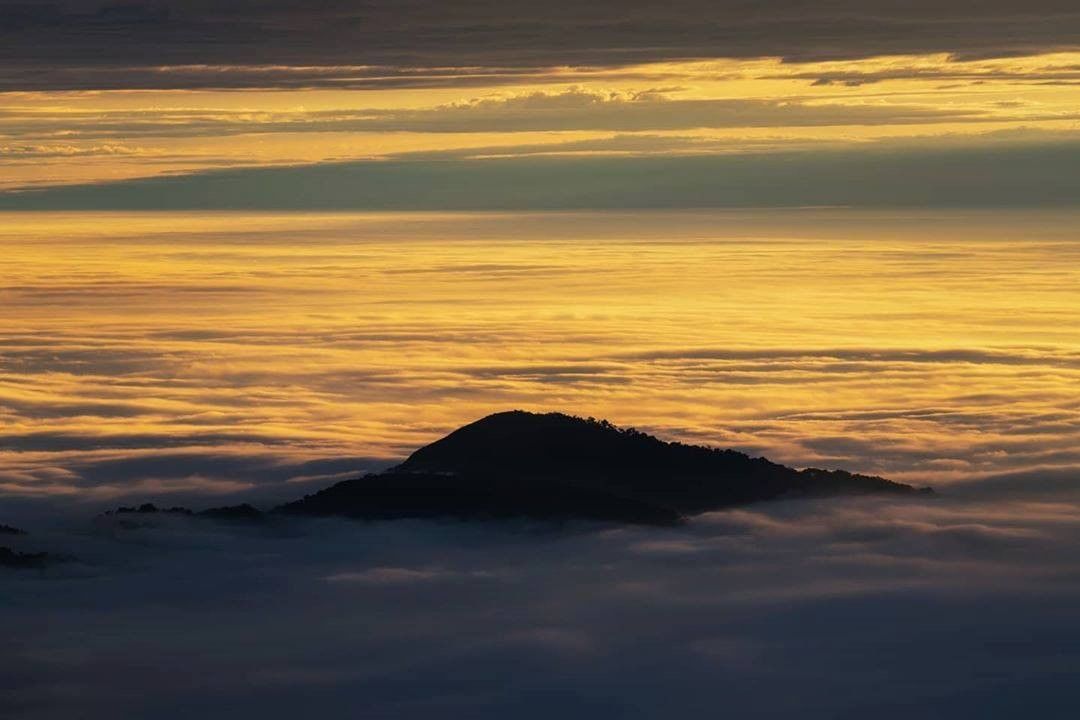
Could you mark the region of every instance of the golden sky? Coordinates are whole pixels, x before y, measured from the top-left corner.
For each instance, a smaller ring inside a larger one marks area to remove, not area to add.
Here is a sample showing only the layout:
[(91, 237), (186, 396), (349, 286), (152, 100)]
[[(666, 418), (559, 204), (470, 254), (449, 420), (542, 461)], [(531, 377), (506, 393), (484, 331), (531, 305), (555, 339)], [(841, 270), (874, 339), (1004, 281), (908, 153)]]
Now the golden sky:
[[(400, 87), (394, 78), (359, 89), (306, 88), (36, 90), (0, 93), (0, 189), (94, 182), (232, 167), (303, 164), (345, 160), (597, 155), (696, 155), (875, 146), (1006, 145), (1075, 140), (1080, 129), (1080, 52), (1059, 52), (1020, 57), (964, 60), (945, 54), (889, 56), (840, 61), (792, 63), (773, 58), (665, 62), (613, 67), (561, 67), (473, 77), (467, 69), (443, 69), (446, 81), (434, 87)], [(292, 74), (310, 75), (312, 68), (274, 67), (275, 83)], [(214, 67), (159, 69), (159, 73), (214, 74)], [(340, 85), (348, 86), (348, 68), (333, 68)]]

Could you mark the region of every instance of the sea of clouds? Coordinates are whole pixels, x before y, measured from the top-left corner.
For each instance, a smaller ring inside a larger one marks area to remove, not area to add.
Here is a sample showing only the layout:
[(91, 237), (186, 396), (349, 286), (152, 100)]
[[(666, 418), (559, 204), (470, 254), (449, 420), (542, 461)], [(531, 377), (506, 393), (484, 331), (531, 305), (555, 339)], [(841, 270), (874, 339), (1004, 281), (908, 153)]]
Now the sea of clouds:
[(1064, 490), (1020, 495), (969, 488), (928, 500), (858, 498), (766, 504), (703, 515), (676, 529), (403, 521), (370, 524), (335, 520), (283, 520), (245, 526), (172, 516), (40, 516), (27, 536), (4, 541), (21, 549), (72, 553), (79, 560), (40, 570), (0, 571), (0, 716), (7, 718), (431, 718), (658, 718), (695, 716), (835, 718), (1075, 717), (1080, 703), (1074, 680), (1080, 663), (1079, 495)]

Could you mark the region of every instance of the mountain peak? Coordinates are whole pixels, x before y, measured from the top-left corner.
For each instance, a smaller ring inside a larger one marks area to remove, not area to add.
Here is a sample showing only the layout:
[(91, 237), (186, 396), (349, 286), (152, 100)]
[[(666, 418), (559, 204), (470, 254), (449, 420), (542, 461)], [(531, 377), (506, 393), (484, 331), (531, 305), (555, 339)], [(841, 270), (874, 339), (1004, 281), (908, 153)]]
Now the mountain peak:
[(613, 460), (612, 453), (640, 451), (647, 445), (655, 450), (671, 444), (632, 429), (622, 429), (606, 421), (554, 412), (541, 414), (518, 410), (492, 414), (459, 428), (443, 438), (415, 451), (409, 458), (395, 469), (408, 472), (433, 471), (505, 470), (528, 461), (530, 468), (571, 469), (567, 465)]
[(555, 413), (537, 413), (515, 410), (492, 414), (460, 428), (411, 454), (403, 463), (385, 472), (343, 482), (280, 509), (292, 513), (365, 517), (420, 517), (424, 516), (586, 518), (631, 522), (672, 523), (686, 516), (747, 503), (779, 498), (872, 493), (913, 493), (915, 488), (880, 478), (835, 470), (797, 470), (734, 451), (665, 441), (634, 429), (622, 429), (607, 421)]

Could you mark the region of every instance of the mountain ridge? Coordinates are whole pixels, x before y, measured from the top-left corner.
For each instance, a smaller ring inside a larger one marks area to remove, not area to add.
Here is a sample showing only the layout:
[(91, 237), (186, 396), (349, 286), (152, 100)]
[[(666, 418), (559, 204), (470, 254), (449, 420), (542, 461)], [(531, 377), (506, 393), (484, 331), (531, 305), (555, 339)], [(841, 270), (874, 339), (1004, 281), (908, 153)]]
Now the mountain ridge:
[(859, 494), (910, 494), (930, 492), (875, 476), (812, 468), (798, 470), (732, 450), (665, 441), (634, 429), (622, 429), (607, 421), (555, 413), (537, 413), (515, 410), (492, 414), (460, 428), (412, 453), (405, 461), (387, 470), (340, 482), (304, 498), (275, 508), (275, 512), (297, 515), (337, 515), (365, 519), (420, 517), (581, 519), (667, 525), (712, 510), (774, 499)]

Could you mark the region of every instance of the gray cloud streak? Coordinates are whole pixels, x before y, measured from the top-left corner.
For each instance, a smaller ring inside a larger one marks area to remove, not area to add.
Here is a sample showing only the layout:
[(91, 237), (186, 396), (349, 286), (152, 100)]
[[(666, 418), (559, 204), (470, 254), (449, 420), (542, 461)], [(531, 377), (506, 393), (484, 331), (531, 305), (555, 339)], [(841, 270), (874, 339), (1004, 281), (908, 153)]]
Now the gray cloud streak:
[[(526, 2), (403, 0), (331, 0), (315, 3), (292, 0), (220, 3), (203, 0), (166, 0), (120, 4), (86, 0), (45, 3), (5, 0), (0, 3), (0, 56), (8, 89), (155, 86), (272, 86), (294, 82), (286, 78), (268, 79), (236, 65), (351, 66), (341, 73), (300, 70), (301, 83), (332, 86), (357, 75), (356, 65), (408, 68), (478, 67), (480, 73), (506, 68), (522, 69), (570, 65), (601, 66), (685, 58), (781, 56), (791, 60), (862, 57), (881, 54), (949, 52), (968, 59), (1080, 46), (1080, 15), (1071, 1), (1037, 0), (1021, 5), (1003, 0), (956, 6), (926, 1), (842, 0), (809, 4), (792, 0), (766, 2), (683, 0), (658, 5), (640, 0), (606, 0), (584, 4), (562, 0), (540, 4)], [(222, 65), (217, 73), (162, 74), (158, 65)], [(377, 70), (393, 82), (414, 82), (409, 70)]]
[(1080, 144), (1065, 142), (1008, 147), (903, 149), (753, 153), (723, 156), (604, 158), (523, 158), (460, 160), (447, 153), (442, 160), (402, 160), (217, 171), (184, 176), (143, 179), (107, 184), (0, 193), (0, 209), (131, 209), (486, 210), (835, 206), (888, 207), (1074, 207), (1080, 197), (1080, 176), (1074, 171), (1080, 159)]

